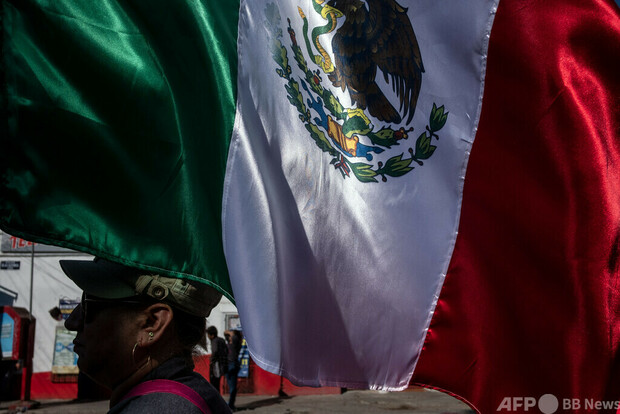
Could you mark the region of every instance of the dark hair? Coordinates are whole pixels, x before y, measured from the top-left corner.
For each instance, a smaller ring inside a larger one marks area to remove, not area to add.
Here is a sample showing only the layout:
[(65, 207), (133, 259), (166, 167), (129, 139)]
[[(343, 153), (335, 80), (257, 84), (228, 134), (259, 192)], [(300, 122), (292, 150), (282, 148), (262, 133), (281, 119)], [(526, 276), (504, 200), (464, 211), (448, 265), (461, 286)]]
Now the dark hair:
[(207, 334), (210, 335), (217, 337), (218, 333), (218, 331), (216, 327), (214, 326), (209, 326), (206, 330)]
[(177, 308), (173, 308), (176, 333), (181, 345), (182, 356), (186, 359), (186, 365), (194, 367), (193, 359), (194, 353), (199, 348), (206, 349), (206, 318), (190, 314)]

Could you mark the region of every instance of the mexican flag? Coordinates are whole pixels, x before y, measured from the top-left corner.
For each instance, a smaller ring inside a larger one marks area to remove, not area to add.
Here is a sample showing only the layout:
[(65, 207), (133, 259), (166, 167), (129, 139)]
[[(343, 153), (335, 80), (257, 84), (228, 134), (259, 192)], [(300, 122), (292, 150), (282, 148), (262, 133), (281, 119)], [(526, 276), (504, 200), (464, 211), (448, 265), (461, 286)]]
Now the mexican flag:
[(491, 0), (437, 2), (432, 0), (334, 0), (171, 1), (2, 0), (2, 136), (0, 140), (0, 228), (25, 239), (73, 248), (115, 261), (209, 284), (236, 302), (251, 355), (259, 366), (301, 385), (401, 390), (414, 383), (450, 392), (482, 412), (519, 411), (522, 402), (533, 412), (580, 411), (590, 402), (602, 412), (620, 400), (620, 158), (620, 10), (611, 0)]

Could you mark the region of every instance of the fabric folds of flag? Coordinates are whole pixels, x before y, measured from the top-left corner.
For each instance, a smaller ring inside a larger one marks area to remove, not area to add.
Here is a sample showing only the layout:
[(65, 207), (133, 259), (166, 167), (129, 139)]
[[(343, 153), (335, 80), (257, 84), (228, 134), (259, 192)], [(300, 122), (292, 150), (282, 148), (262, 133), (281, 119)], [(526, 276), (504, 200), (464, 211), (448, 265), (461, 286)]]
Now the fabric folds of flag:
[(446, 280), (412, 381), (448, 390), (469, 400), (483, 413), (507, 411), (508, 398), (528, 397), (536, 399), (535, 413), (541, 398), (559, 403), (558, 412), (616, 412), (620, 398), (620, 105), (620, 56), (620, 10), (612, 1), (501, 1), (491, 36), (482, 114), (466, 178), (459, 234)]
[(620, 197), (619, 94), (620, 12), (610, 0), (488, 0), (443, 3), (430, 0), (354, 0), (128, 1), (2, 0), (2, 136), (0, 140), (0, 227), (8, 232), (32, 240), (74, 248), (113, 260), (211, 284), (237, 303), (252, 358), (265, 369), (285, 375), (296, 384), (397, 390), (413, 382), (448, 391), (486, 413), (506, 407), (505, 398), (520, 397), (566, 399), (620, 401)]
[(211, 283), (231, 298), (231, 290), (221, 242), (221, 197), (229, 143), (235, 115), (237, 10), (234, 2), (180, 2), (171, 8), (167, 2), (65, 1), (2, 0), (3, 47), (3, 121), (1, 210), (3, 230), (45, 243), (61, 245), (116, 260)]

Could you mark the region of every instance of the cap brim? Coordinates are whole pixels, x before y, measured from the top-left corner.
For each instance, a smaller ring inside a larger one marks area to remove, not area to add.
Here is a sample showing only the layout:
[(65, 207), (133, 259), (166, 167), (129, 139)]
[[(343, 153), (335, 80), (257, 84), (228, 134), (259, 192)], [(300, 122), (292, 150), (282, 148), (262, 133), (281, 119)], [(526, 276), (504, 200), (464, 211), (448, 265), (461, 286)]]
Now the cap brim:
[(135, 281), (139, 276), (136, 270), (102, 259), (96, 259), (94, 260), (59, 260), (60, 265), (65, 274), (79, 287), (86, 293), (98, 297), (108, 299), (117, 299), (136, 295), (135, 288)]

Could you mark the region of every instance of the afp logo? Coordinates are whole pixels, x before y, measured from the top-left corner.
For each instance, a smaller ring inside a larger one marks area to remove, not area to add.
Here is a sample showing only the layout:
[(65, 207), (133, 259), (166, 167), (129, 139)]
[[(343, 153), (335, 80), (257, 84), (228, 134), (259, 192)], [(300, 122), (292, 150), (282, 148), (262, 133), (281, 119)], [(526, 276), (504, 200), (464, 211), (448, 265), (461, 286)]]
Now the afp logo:
[(500, 404), (497, 409), (498, 412), (538, 412), (535, 410), (538, 410), (544, 414), (553, 414), (559, 409), (559, 401), (553, 394), (545, 394), (537, 400), (535, 397), (505, 397)]

